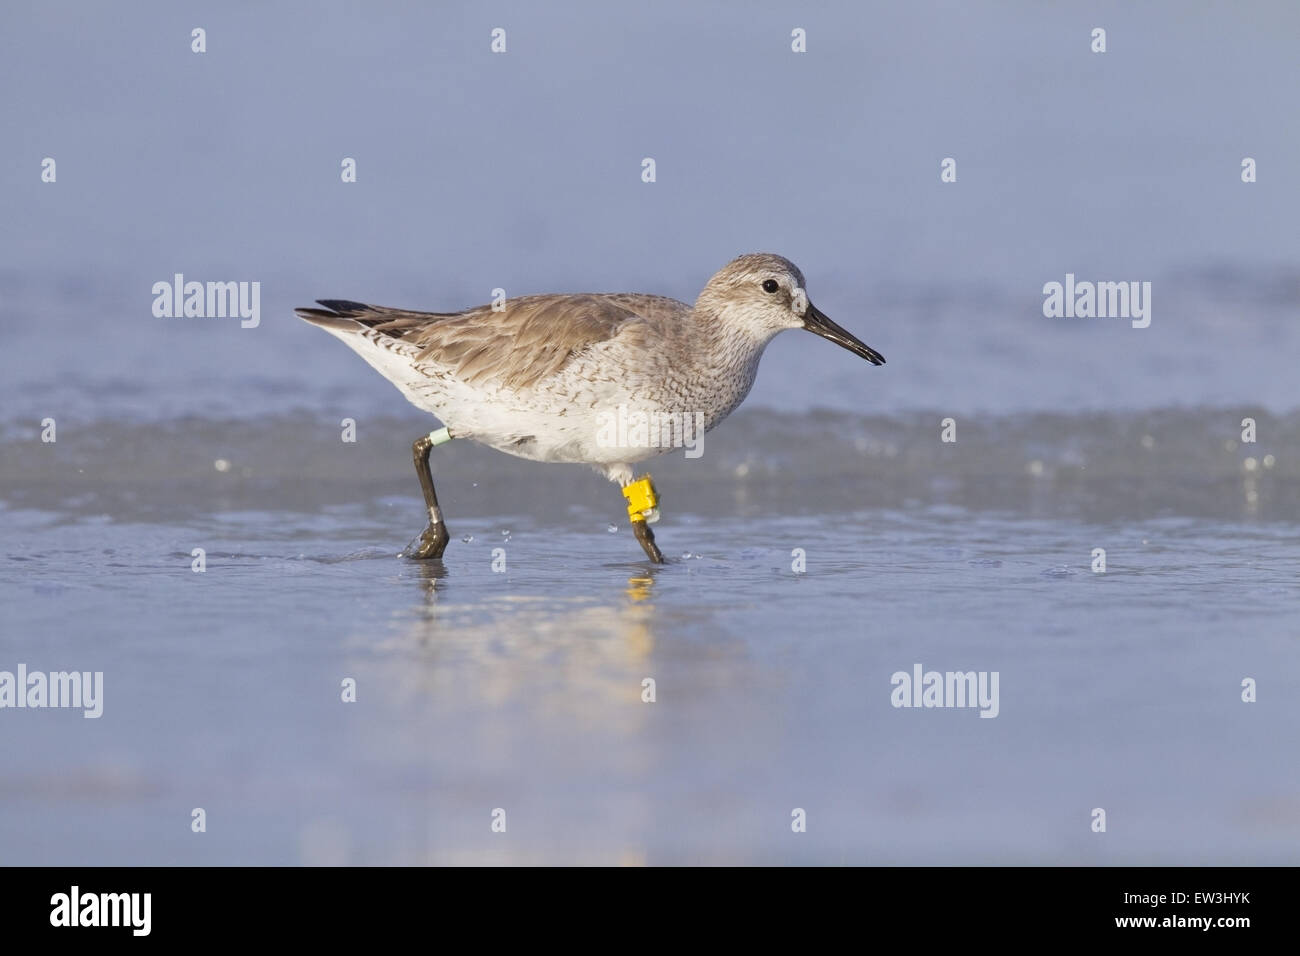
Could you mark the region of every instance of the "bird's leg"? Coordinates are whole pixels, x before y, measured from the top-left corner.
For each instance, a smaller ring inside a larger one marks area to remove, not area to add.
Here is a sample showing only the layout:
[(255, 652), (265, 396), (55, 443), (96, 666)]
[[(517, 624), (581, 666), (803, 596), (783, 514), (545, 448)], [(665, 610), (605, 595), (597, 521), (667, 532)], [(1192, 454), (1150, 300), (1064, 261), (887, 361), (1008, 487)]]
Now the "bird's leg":
[(440, 559), (449, 540), (449, 534), (445, 526), (434, 486), (428, 459), (433, 448), (453, 439), (448, 429), (443, 428), (416, 440), (412, 446), (414, 462), (421, 485), (429, 517), (429, 525), (416, 541), (412, 542), (403, 554), (411, 559)]
[(623, 486), (622, 492), (628, 501), (628, 512), (635, 535), (650, 560), (655, 563), (665, 563), (661, 552), (655, 543), (655, 539), (649, 524), (659, 519), (658, 496), (650, 476), (646, 475)]
[(633, 522), (634, 533), (650, 560), (655, 563), (665, 563), (662, 553), (656, 544), (654, 536), (646, 521), (642, 520)]

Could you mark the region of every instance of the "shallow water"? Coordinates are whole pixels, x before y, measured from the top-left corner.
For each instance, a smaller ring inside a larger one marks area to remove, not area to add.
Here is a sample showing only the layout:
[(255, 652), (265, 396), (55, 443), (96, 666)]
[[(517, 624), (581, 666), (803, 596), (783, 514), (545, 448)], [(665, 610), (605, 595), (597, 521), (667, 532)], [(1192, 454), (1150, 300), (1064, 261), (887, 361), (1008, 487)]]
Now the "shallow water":
[[(648, 566), (623, 522), (618, 491), (583, 469), (518, 462), (457, 442), (434, 458), (454, 537), (443, 565), (407, 563), (395, 554), (419, 528), (420, 504), (403, 445), (421, 418), (370, 422), (361, 448), (317, 436), (297, 417), (256, 422), (108, 423), (50, 446), (16, 434), (4, 444), (3, 666), (104, 671), (105, 712), (97, 721), (71, 711), (7, 710), (1, 747), (0, 838), (8, 862), (112, 863), (237, 862), (1290, 862), (1300, 842), (1300, 777), (1288, 728), (1300, 714), (1294, 465), (1259, 465), (1269, 448), (1226, 447), (1235, 409), (1124, 416), (1027, 416), (985, 422), (980, 433), (943, 447), (929, 415), (891, 419), (743, 411), (714, 434), (705, 457), (655, 462), (666, 513), (657, 530), (670, 564)], [(891, 707), (892, 673), (925, 669), (999, 672), (999, 713)], [(194, 806), (208, 811), (208, 839), (188, 832)], [(1295, 415), (1264, 418), (1273, 434), (1294, 435)], [(1104, 838), (1087, 829), (1094, 806), (1110, 815)], [(228, 470), (202, 464), (222, 435)], [(1242, 677), (1259, 680), (1259, 703), (1240, 702)], [(506, 810), (508, 840), (488, 828), (493, 809)], [(808, 812), (808, 833), (790, 833), (793, 808)], [(357, 680), (357, 703), (341, 703), (341, 680)], [(1106, 573), (1090, 570), (1095, 547), (1106, 548)], [(192, 572), (194, 547), (206, 549), (206, 571)], [(655, 680), (656, 702), (641, 701), (643, 679)]]

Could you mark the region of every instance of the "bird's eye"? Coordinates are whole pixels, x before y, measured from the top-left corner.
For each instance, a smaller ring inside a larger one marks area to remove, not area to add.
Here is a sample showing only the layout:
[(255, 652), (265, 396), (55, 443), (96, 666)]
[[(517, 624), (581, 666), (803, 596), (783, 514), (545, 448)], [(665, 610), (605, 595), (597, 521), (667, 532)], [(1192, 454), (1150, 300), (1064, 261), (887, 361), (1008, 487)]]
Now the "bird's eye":
[(761, 284), (764, 291), (770, 294), (778, 291), (779, 285), (777, 281), (773, 279), (767, 279)]

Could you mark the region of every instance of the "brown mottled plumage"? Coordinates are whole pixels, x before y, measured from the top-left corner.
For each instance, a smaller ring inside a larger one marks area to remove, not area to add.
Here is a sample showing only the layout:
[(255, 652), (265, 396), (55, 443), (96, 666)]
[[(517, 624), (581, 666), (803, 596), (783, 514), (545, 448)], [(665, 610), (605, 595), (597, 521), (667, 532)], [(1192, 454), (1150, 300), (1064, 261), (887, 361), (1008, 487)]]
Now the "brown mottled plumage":
[(418, 365), (433, 364), (450, 368), (458, 379), (470, 385), (494, 381), (512, 389), (525, 389), (552, 375), (588, 346), (612, 338), (630, 322), (674, 316), (689, 307), (672, 298), (635, 294), (531, 295), (503, 301), (501, 310), (485, 305), (457, 313), (415, 312), (337, 300), (320, 300), (330, 311), (299, 309), (297, 315), (326, 326), (330, 319), (344, 318), (396, 340)]

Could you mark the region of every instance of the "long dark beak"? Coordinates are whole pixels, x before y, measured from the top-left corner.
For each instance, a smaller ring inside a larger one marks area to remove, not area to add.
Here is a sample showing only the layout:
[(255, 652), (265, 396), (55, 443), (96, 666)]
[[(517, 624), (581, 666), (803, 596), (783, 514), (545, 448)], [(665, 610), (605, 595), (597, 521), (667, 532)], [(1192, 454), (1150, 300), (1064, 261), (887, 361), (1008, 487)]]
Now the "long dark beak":
[(877, 366), (885, 364), (885, 359), (880, 353), (868, 346), (829, 318), (810, 303), (804, 318), (804, 328), (824, 338), (841, 346)]

